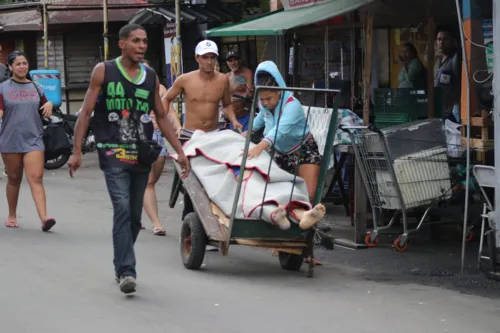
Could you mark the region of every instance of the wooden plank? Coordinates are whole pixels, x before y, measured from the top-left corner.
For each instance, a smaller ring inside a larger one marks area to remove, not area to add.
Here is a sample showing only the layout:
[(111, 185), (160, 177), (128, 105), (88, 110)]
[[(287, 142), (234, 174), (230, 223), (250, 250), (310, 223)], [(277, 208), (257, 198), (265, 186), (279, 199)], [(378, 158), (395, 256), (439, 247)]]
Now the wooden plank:
[(303, 245), (305, 246), (297, 247), (299, 246), (287, 247), (282, 244), (284, 243), (264, 243), (266, 242), (260, 243), (254, 243), (249, 240), (241, 239), (237, 240), (236, 239), (236, 244), (240, 245), (256, 247), (268, 249), (272, 249), (277, 251), (282, 252), (298, 255), (300, 255), (304, 252), (304, 248), (308, 247), (307, 246), (304, 242)]
[(304, 242), (293, 242), (285, 241), (281, 242), (262, 240), (253, 239), (235, 238), (234, 240), (237, 244), (251, 246), (266, 246), (274, 248), (275, 247), (289, 247), (300, 248), (307, 247), (307, 244)]
[(285, 239), (290, 240), (299, 239), (303, 239), (304, 230), (300, 229), (297, 224), (291, 222), (291, 228), (287, 230), (282, 230), (275, 226), (262, 220), (254, 219), (235, 219), (232, 231), (231, 238), (260, 239)]
[[(471, 138), (470, 141), (470, 148), (476, 150), (490, 150), (494, 148), (494, 140), (484, 140), (475, 138)], [(462, 145), (465, 147), (467, 144), (467, 138), (463, 137), (462, 138)]]
[(365, 34), (366, 40), (365, 46), (366, 44), (365, 55), (363, 73), (363, 85), (364, 89), (363, 100), (363, 120), (366, 126), (369, 124), (370, 106), (370, 89), (371, 83), (372, 53), (373, 31), (373, 11), (369, 9), (366, 19), (366, 30)]
[(211, 201), (210, 201), (213, 214), (217, 216), (219, 220), (219, 223), (223, 225), (224, 227), (228, 229), (229, 228), (230, 220), (222, 211), (219, 207), (219, 206), (214, 203)]
[[(283, 252), (298, 255), (302, 255), (304, 251), (303, 249), (289, 248), (273, 248), (271, 249), (275, 250), (279, 252)], [(261, 248), (270, 248), (262, 246)]]
[[(228, 235), (219, 223), (218, 217), (212, 213), (210, 201), (204, 189), (196, 176), (192, 171), (187, 178), (182, 180), (183, 184), (193, 203), (194, 209), (200, 219), (209, 238), (218, 241), (228, 241)], [(176, 170), (180, 175), (181, 169), (180, 165), (176, 161), (172, 159)], [(167, 150), (172, 152), (175, 151), (167, 141), (166, 144)]]
[(476, 127), (491, 127), (493, 126), (493, 122), (491, 118), (489, 117), (471, 117), (471, 126)]

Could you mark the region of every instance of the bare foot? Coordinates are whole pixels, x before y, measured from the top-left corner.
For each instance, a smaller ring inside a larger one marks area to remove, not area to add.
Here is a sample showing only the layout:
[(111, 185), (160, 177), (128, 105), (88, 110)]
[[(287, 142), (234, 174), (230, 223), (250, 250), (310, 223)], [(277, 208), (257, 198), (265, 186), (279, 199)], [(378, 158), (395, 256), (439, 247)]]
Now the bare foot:
[(287, 214), (286, 209), (282, 206), (278, 206), (278, 208), (271, 213), (271, 218), (276, 225), (282, 230), (286, 230), (290, 228), (291, 225), (289, 220), (287, 218)]
[(304, 212), (304, 213), (301, 220), (300, 219), (299, 227), (304, 230), (309, 229), (323, 218), (326, 212), (326, 208), (321, 204), (317, 204), (314, 208), (308, 211)]
[(5, 223), (5, 227), (10, 228), (17, 228), (20, 226), (17, 223), (17, 219), (15, 218), (9, 217), (7, 221)]

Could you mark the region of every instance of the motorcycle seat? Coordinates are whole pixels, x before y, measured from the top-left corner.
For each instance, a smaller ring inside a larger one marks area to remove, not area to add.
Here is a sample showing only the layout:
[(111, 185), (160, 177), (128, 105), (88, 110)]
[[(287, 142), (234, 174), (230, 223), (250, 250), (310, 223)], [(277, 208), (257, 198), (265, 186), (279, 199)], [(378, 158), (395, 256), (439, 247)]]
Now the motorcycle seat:
[(63, 117), (64, 120), (66, 121), (77, 122), (75, 121), (79, 118), (75, 115), (67, 114), (64, 114)]

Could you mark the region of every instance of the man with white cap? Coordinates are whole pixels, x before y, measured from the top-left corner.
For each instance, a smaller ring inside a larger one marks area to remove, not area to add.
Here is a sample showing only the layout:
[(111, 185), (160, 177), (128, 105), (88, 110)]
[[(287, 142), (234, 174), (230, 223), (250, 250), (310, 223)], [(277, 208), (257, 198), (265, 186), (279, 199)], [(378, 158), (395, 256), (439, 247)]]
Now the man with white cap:
[[(204, 40), (199, 42), (195, 49), (195, 58), (199, 65), (199, 69), (182, 75), (177, 78), (164, 97), (164, 102), (169, 104), (173, 102), (176, 97), (183, 93), (186, 108), (184, 124), (181, 133), (181, 141), (189, 138), (195, 130), (202, 130), (206, 132), (216, 131), (219, 127), (219, 105), (222, 100), (223, 110), (226, 117), (232, 124), (234, 129), (242, 130), (242, 125), (237, 121), (231, 101), (230, 86), (229, 80), (227, 76), (215, 70), (215, 68), (219, 54), (218, 48), (215, 42), (208, 40)], [(184, 209), (182, 219), (189, 213), (193, 211), (192, 204), (188, 195), (184, 196)]]

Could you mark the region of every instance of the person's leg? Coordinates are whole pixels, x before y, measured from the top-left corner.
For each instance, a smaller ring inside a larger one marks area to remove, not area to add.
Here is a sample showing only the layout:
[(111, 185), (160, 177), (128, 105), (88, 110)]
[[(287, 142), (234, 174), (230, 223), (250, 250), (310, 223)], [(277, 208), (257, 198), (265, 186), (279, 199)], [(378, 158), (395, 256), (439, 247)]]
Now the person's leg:
[(49, 231), (55, 224), (55, 220), (47, 216), (46, 195), (43, 183), (44, 165), (44, 151), (34, 151), (25, 154), (23, 158), (23, 163), (25, 167), (26, 178), (29, 184), (38, 214), (42, 224), (43, 231)]
[(132, 238), (132, 242), (134, 245), (141, 229), (141, 223), (142, 211), (143, 207), (146, 188), (148, 183), (149, 173), (145, 172), (131, 172), (131, 179), (129, 191), (130, 191), (131, 224), (130, 227)]
[(113, 236), (114, 258), (115, 273), (118, 278), (127, 276), (136, 277), (136, 273), (135, 269), (136, 263), (135, 255), (133, 245), (134, 240), (132, 235), (131, 228), (132, 219), (131, 214), (131, 199), (130, 195), (131, 175), (129, 171), (118, 168), (110, 168), (104, 171), (104, 174), (109, 195), (113, 206), (113, 228), (112, 232)]
[(315, 194), (318, 183), (318, 179), (320, 172), (320, 166), (316, 164), (301, 164), (298, 169), (298, 176), (305, 180), (307, 187), (310, 201), (313, 202)]
[(144, 209), (146, 213), (151, 221), (153, 226), (153, 233), (156, 235), (165, 235), (165, 230), (162, 226), (160, 220), (158, 212), (157, 196), (156, 195), (155, 186), (161, 175), (164, 168), (166, 157), (161, 155), (156, 162), (152, 165), (152, 169), (150, 173), (147, 186), (144, 197)]
[(22, 179), (23, 161), (23, 154), (13, 153), (7, 153), (1, 155), (6, 169), (8, 168), (9, 172), (7, 176), (7, 180), (6, 193), (8, 204), (9, 209), (8, 218), (5, 224), (8, 227), (17, 227), (17, 213), (16, 215), (20, 187)]

